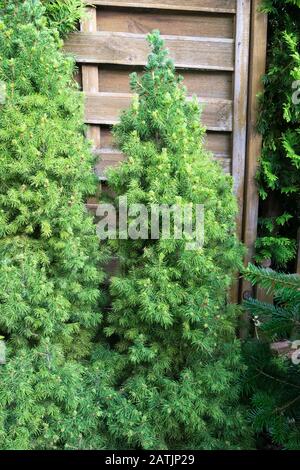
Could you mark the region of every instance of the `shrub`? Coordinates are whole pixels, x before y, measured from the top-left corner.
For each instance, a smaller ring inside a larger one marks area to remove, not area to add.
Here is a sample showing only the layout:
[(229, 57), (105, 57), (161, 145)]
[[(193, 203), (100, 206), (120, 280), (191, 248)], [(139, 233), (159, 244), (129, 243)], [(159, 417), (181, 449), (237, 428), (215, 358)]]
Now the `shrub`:
[[(269, 292), (274, 293), (274, 304), (263, 303), (252, 298), (245, 303), (245, 308), (253, 315), (257, 330), (258, 340), (249, 341), (245, 348), (246, 359), (249, 366), (245, 383), (245, 389), (252, 402), (253, 409), (251, 415), (254, 428), (257, 432), (267, 431), (271, 436), (275, 444), (291, 450), (300, 450), (300, 383), (299, 348), (300, 276), (277, 273), (273, 270), (260, 268), (250, 265), (246, 274), (247, 278), (255, 285), (259, 284)], [(276, 350), (284, 354), (274, 354)], [(283, 346), (287, 349), (280, 348), (277, 346)], [(273, 349), (269, 346), (273, 342)]]
[(299, 90), (300, 70), (300, 0), (264, 0), (264, 9), (269, 15), (269, 46), (267, 72), (263, 79), (265, 90), (261, 98), (261, 111), (258, 123), (258, 128), (263, 137), (263, 145), (258, 180), (261, 199), (259, 238), (257, 242), (257, 261), (261, 261), (267, 258), (271, 258), (274, 268), (281, 269), (292, 263), (295, 258), (295, 242), (300, 224), (300, 207), (299, 202), (300, 180), (300, 162), (299, 158), (300, 144), (299, 123), (300, 119)]
[(84, 385), (84, 360), (89, 354), (92, 346), (91, 342), (100, 320), (99, 307), (99, 284), (104, 277), (98, 263), (103, 259), (91, 217), (86, 214), (84, 203), (87, 195), (95, 192), (96, 182), (92, 174), (93, 161), (89, 145), (85, 140), (82, 123), (83, 119), (82, 99), (73, 81), (74, 61), (63, 56), (61, 49), (62, 44), (56, 32), (48, 28), (44, 9), (39, 1), (0, 1), (0, 80), (6, 84), (6, 102), (0, 106), (0, 332), (7, 344), (7, 365), (0, 365), (0, 445), (2, 449), (81, 448), (83, 436), (88, 440), (96, 424), (97, 414), (91, 411), (92, 398)]
[(150, 208), (151, 204), (181, 205), (190, 204), (205, 204), (205, 247), (192, 252), (186, 249), (187, 240), (112, 240), (111, 245), (120, 262), (120, 274), (111, 280), (112, 310), (105, 316), (106, 334), (110, 339), (112, 349), (108, 352), (99, 347), (95, 354), (95, 366), (104, 386), (99, 396), (104, 404), (103, 415), (111, 441), (111, 448), (176, 449), (230, 449), (248, 447), (248, 436), (242, 408), (239, 404), (239, 374), (242, 368), (238, 342), (235, 338), (236, 309), (228, 304), (227, 293), (232, 281), (232, 275), (241, 265), (242, 249), (235, 236), (236, 201), (232, 193), (232, 180), (203, 148), (204, 130), (200, 123), (200, 113), (197, 100), (187, 101), (185, 91), (163, 46), (163, 41), (156, 31), (148, 37), (152, 48), (146, 70), (141, 79), (132, 75), (132, 89), (137, 95), (130, 109), (124, 113), (114, 132), (118, 146), (128, 158), (117, 170), (111, 171), (108, 182), (117, 196), (127, 196), (128, 204), (141, 203)]
[(73, 31), (79, 22), (80, 18), (84, 17), (85, 13), (84, 9), (85, 5), (83, 0), (41, 0), (41, 2), (45, 8), (45, 16), (47, 17), (49, 26), (53, 28), (57, 29), (62, 37), (66, 36), (69, 32)]

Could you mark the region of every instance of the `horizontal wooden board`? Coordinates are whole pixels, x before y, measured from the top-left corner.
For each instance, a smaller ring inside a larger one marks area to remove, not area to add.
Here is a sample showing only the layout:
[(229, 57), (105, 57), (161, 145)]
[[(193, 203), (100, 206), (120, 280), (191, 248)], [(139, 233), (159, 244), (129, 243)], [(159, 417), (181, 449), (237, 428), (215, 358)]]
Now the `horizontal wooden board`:
[[(132, 100), (133, 95), (126, 93), (85, 93), (85, 122), (88, 124), (101, 124), (112, 125), (118, 122), (121, 111), (129, 107)], [(232, 101), (228, 100), (223, 100), (211, 98), (199, 98), (199, 103), (203, 108), (202, 117), (202, 121), (208, 130), (228, 131), (232, 131)]]
[(106, 181), (106, 173), (107, 169), (118, 166), (124, 159), (124, 154), (117, 150), (108, 148), (103, 148), (95, 154), (100, 157), (95, 167), (95, 172), (101, 181)]
[[(78, 63), (88, 63), (132, 65), (145, 65), (147, 61), (147, 57), (150, 51), (145, 35), (138, 34), (105, 32), (89, 33), (78, 32), (70, 35), (66, 41), (64, 48), (66, 52), (74, 54)], [(202, 70), (225, 70), (232, 71), (234, 67), (234, 41), (231, 39), (221, 38), (209, 38), (181, 36), (163, 36), (170, 54), (178, 68), (182, 68)]]
[[(117, 167), (125, 158), (124, 154), (117, 150), (108, 148), (104, 148), (96, 152), (96, 155), (100, 157), (95, 167), (95, 172), (101, 181), (107, 181), (107, 170), (110, 168)], [(231, 160), (228, 156), (221, 154), (215, 154), (214, 159), (220, 163), (226, 173), (230, 173), (231, 169)]]
[(230, 157), (231, 159), (232, 153), (232, 133), (226, 132), (213, 132), (207, 131), (205, 138), (205, 145), (208, 150), (215, 154), (222, 155), (226, 156), (226, 158)]
[(85, 3), (103, 6), (125, 7), (142, 8), (146, 9), (151, 8), (183, 11), (199, 11), (225, 13), (235, 13), (236, 9), (236, 0), (184, 0), (186, 1), (178, 0), (128, 0), (85, 0)]
[(141, 34), (147, 34), (153, 30), (158, 29), (162, 35), (192, 36), (232, 38), (234, 37), (234, 15), (204, 14), (193, 14), (185, 12), (181, 12), (175, 13), (163, 11), (159, 12), (134, 10), (120, 9), (104, 9), (98, 11), (97, 20), (97, 31), (118, 32)]
[(102, 125), (101, 128), (101, 147), (106, 148), (115, 148), (115, 145), (112, 133), (112, 129), (111, 126), (106, 126)]
[[(207, 131), (205, 138), (205, 145), (207, 149), (213, 153), (218, 155), (222, 155), (226, 158), (231, 158), (232, 152), (232, 134), (229, 132), (215, 132)], [(114, 142), (111, 129), (111, 126), (101, 125), (101, 147), (106, 148), (115, 148)]]
[[(186, 86), (189, 94), (194, 95), (211, 98), (232, 99), (232, 72), (216, 72), (212, 71), (208, 72), (188, 71), (182, 71), (181, 75), (184, 77), (183, 85)], [(113, 67), (105, 66), (101, 66), (99, 69), (99, 91), (103, 92), (120, 93), (130, 93), (130, 74), (133, 68), (117, 66)], [(140, 75), (140, 68), (135, 68), (135, 69)]]

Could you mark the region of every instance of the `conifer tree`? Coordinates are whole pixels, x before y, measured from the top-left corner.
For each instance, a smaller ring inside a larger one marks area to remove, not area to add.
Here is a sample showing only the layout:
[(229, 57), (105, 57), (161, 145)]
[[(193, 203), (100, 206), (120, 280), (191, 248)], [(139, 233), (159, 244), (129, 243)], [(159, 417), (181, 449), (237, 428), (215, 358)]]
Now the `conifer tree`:
[[(269, 269), (264, 269), (249, 265), (245, 275), (254, 285), (260, 285), (268, 292), (274, 294), (274, 304), (264, 303), (255, 299), (249, 299), (245, 304), (245, 308), (252, 314), (256, 327), (257, 338), (247, 343), (244, 350), (246, 360), (249, 365), (244, 384), (245, 390), (252, 402), (252, 411), (251, 416), (255, 432), (267, 432), (275, 444), (289, 450), (300, 450), (300, 344), (299, 340), (300, 290), (300, 275), (279, 273)], [(285, 346), (278, 349), (278, 345)]]
[(249, 444), (243, 409), (239, 404), (239, 375), (242, 369), (238, 340), (235, 340), (236, 309), (228, 304), (227, 294), (232, 281), (232, 275), (241, 265), (242, 249), (235, 235), (236, 200), (232, 193), (232, 181), (203, 147), (204, 129), (200, 123), (200, 112), (197, 100), (187, 101), (186, 93), (158, 33), (154, 32), (148, 37), (152, 50), (144, 73), (140, 79), (134, 74), (131, 81), (136, 96), (129, 110), (123, 113), (120, 122), (115, 128), (116, 142), (127, 158), (119, 168), (110, 172), (109, 182), (116, 195), (116, 206), (119, 196), (127, 196), (128, 204), (143, 203), (150, 209), (151, 204), (181, 205), (205, 204), (205, 243), (203, 248), (192, 252), (186, 249), (188, 239), (129, 240), (112, 240), (111, 245), (120, 262), (121, 274), (111, 279), (112, 308), (105, 318), (105, 331), (111, 342), (111, 351), (99, 346), (94, 354), (94, 382), (101, 377), (101, 388), (98, 399), (102, 406), (102, 417), (111, 448), (176, 449), (229, 449), (246, 448)]
[(258, 176), (259, 193), (261, 197), (259, 226), (259, 237), (256, 243), (256, 261), (260, 263), (271, 258), (273, 268), (281, 270), (285, 268), (293, 271), (295, 262), (297, 233), (300, 222), (300, 207), (299, 202), (300, 180), (300, 167), (299, 158), (300, 146), (299, 123), (300, 110), (299, 97), (300, 62), (300, 0), (264, 0), (262, 3), (264, 10), (268, 15), (268, 50), (267, 73), (263, 78), (264, 92), (260, 99), (260, 112), (258, 122), (258, 129), (263, 138), (263, 145)]
[(41, 0), (41, 2), (45, 8), (45, 16), (47, 19), (49, 26), (58, 30), (61, 37), (65, 37), (69, 33), (74, 30), (79, 22), (85, 15), (85, 4), (83, 0)]
[(85, 140), (83, 129), (82, 99), (73, 81), (74, 61), (61, 53), (62, 43), (56, 30), (50, 29), (40, 1), (31, 0), (17, 1), (4, 1), (0, 2), (0, 81), (6, 85), (6, 96), (0, 105), (0, 334), (6, 345), (6, 364), (0, 365), (0, 449), (40, 449), (96, 447), (102, 437), (92, 433), (97, 426), (97, 411), (92, 409), (92, 396), (84, 386), (85, 358), (90, 354), (92, 338), (99, 323), (99, 285), (103, 276), (99, 264), (103, 256), (91, 217), (87, 215), (84, 204), (87, 195), (95, 192), (96, 183), (92, 173), (92, 158), (89, 144)]

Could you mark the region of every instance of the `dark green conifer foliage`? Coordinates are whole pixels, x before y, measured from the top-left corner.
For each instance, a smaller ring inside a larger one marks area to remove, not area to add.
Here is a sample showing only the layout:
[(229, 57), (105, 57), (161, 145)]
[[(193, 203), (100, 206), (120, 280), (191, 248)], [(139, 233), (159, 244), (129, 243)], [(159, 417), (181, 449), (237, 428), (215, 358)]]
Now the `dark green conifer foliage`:
[[(275, 444), (290, 450), (300, 450), (300, 346), (299, 339), (300, 330), (299, 326), (300, 312), (300, 276), (278, 273), (272, 270), (259, 268), (250, 265), (246, 273), (247, 277), (254, 285), (258, 284), (268, 291), (274, 293), (274, 305), (251, 299), (245, 303), (245, 308), (253, 315), (257, 329), (257, 335), (258, 339), (248, 342), (245, 348), (245, 356), (249, 366), (245, 382), (245, 391), (251, 399), (253, 408), (251, 415), (254, 428), (257, 432), (266, 431), (270, 434)], [(290, 346), (281, 357), (271, 352), (270, 342), (290, 341)]]
[(92, 173), (92, 158), (89, 145), (85, 140), (82, 125), (83, 120), (82, 99), (73, 81), (74, 61), (63, 56), (57, 31), (48, 28), (44, 9), (39, 1), (2, 1), (0, 5), (0, 80), (6, 84), (6, 100), (0, 107), (0, 334), (4, 336), (7, 347), (7, 365), (0, 365), (0, 449), (63, 448), (89, 446), (89, 440), (97, 423), (96, 413), (91, 411), (92, 398), (84, 387), (83, 380), (84, 367), (82, 361), (90, 352), (92, 338), (100, 319), (99, 308), (99, 284), (104, 276), (98, 266), (102, 257), (91, 217), (87, 215), (84, 205), (87, 195), (95, 192), (96, 183)]
[(85, 15), (85, 2), (82, 0), (41, 0), (41, 2), (45, 8), (45, 17), (47, 18), (49, 26), (58, 30), (61, 37), (65, 37), (69, 32), (73, 31), (79, 22)]
[(184, 89), (158, 33), (154, 32), (149, 38), (152, 49), (143, 78), (132, 75), (132, 89), (137, 95), (130, 109), (122, 115), (120, 124), (115, 127), (116, 142), (127, 158), (120, 168), (110, 173), (109, 182), (116, 195), (128, 196), (128, 204), (143, 203), (149, 208), (151, 204), (183, 205), (189, 203), (205, 205), (205, 247), (194, 251), (186, 251), (186, 240), (118, 240), (110, 242), (121, 262), (121, 274), (111, 280), (112, 310), (107, 314), (105, 331), (112, 344), (111, 353), (99, 348), (95, 355), (95, 369), (102, 378), (101, 400), (104, 404), (103, 417), (114, 448), (175, 449), (227, 449), (248, 447), (248, 438), (242, 409), (239, 405), (239, 375), (242, 368), (238, 343), (235, 339), (236, 309), (227, 304), (227, 293), (232, 280), (232, 274), (240, 267), (242, 250), (235, 236), (236, 201), (232, 193), (232, 181), (203, 148), (204, 130), (200, 123), (200, 113), (197, 100), (187, 101)]
[(258, 128), (263, 138), (263, 146), (258, 177), (259, 189), (261, 201), (259, 238), (256, 245), (257, 251), (256, 261), (261, 261), (271, 258), (274, 269), (282, 269), (295, 260), (297, 231), (300, 226), (300, 206), (299, 202), (300, 184), (300, 135), (299, 128), (300, 116), (299, 91), (300, 69), (300, 0), (264, 0), (263, 5), (269, 19), (267, 74), (263, 78), (265, 90), (261, 98), (261, 110), (258, 122)]

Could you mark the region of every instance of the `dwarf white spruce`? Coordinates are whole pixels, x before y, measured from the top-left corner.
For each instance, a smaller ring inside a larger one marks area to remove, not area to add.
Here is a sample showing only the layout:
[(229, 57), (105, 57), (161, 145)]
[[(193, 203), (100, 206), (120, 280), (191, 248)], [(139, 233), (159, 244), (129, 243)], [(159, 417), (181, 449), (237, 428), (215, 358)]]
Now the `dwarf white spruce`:
[(64, 57), (61, 51), (62, 44), (55, 29), (49, 28), (44, 9), (39, 1), (15, 1), (0, 1), (0, 80), (6, 84), (6, 99), (0, 108), (0, 335), (4, 337), (6, 348), (6, 364), (0, 366), (0, 449), (82, 448), (84, 435), (87, 439), (97, 422), (96, 409), (91, 413), (91, 398), (83, 384), (84, 360), (90, 353), (92, 339), (100, 319), (100, 296), (99, 285), (103, 277), (99, 264), (103, 256), (101, 252), (92, 219), (86, 212), (84, 204), (88, 195), (95, 192), (96, 182), (92, 173), (93, 160), (89, 145), (84, 136), (82, 99), (73, 82), (74, 61)]
[(109, 182), (116, 196), (116, 206), (119, 196), (126, 196), (129, 203), (178, 205), (205, 204), (205, 241), (203, 249), (188, 252), (185, 240), (112, 240), (111, 246), (120, 263), (120, 274), (111, 280), (112, 307), (104, 317), (105, 331), (111, 343), (110, 353), (101, 346), (95, 353), (94, 366), (104, 379), (99, 390), (99, 402), (106, 403), (103, 416), (114, 448), (175, 449), (231, 449), (244, 448), (249, 445), (249, 437), (243, 409), (239, 404), (239, 375), (242, 369), (239, 344), (235, 337), (236, 318), (238, 313), (234, 307), (228, 305), (228, 293), (234, 272), (240, 267), (243, 251), (235, 235), (236, 200), (232, 192), (232, 181), (204, 148), (203, 142), (205, 133), (200, 121), (200, 112), (197, 100), (187, 101), (186, 93), (170, 59), (158, 32), (153, 32), (148, 38), (152, 50), (143, 77), (132, 76), (132, 89), (136, 96), (130, 109), (122, 114), (120, 123), (114, 128), (116, 143), (126, 156), (126, 160), (118, 169), (110, 171)]

